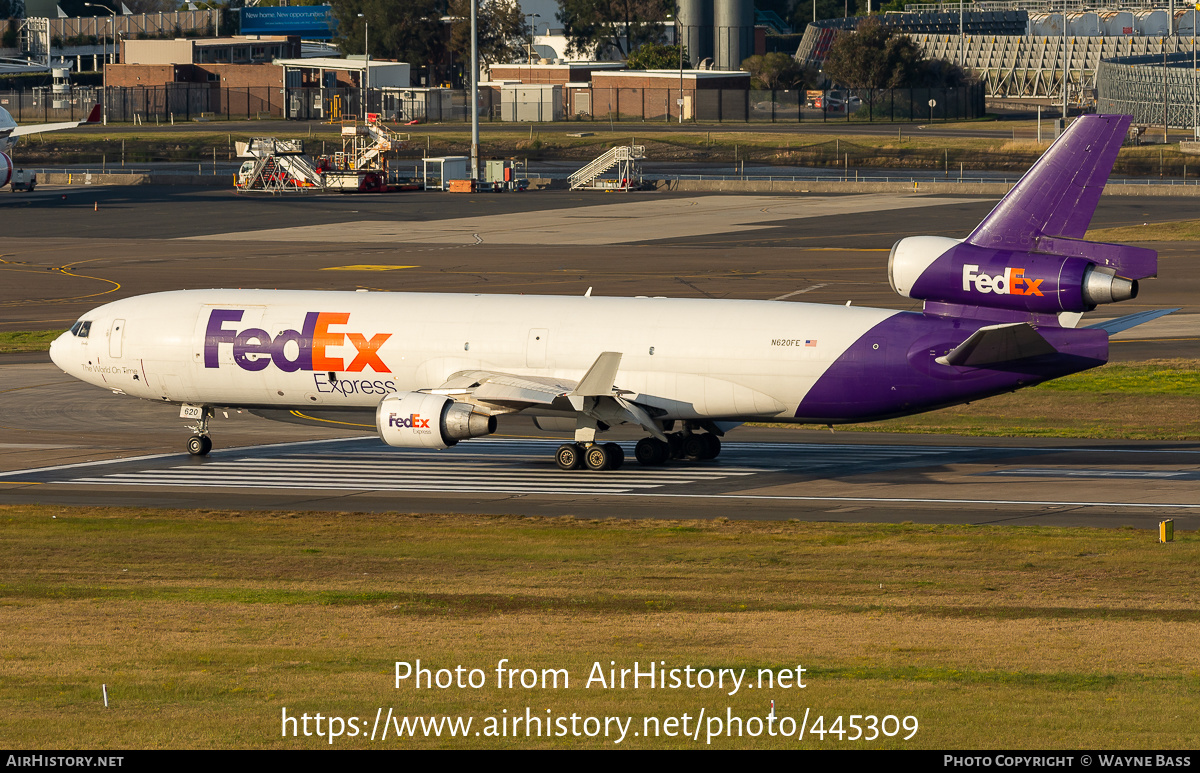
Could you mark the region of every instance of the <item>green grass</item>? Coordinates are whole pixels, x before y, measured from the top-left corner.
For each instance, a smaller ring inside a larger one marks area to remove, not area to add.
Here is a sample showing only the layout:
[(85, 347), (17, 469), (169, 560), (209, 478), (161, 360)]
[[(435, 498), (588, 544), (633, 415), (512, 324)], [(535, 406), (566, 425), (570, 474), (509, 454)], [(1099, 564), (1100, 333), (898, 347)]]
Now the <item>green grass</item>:
[(949, 434), (966, 436), (1043, 437), (1141, 440), (1200, 440), (1200, 360), (1152, 360), (1139, 363), (1114, 363), (1009, 394), (922, 414), (866, 424), (841, 425), (837, 429), (851, 431)]
[(48, 351), (51, 343), (65, 331), (59, 330), (38, 330), (36, 331), (14, 331), (0, 332), (0, 353), (12, 353)]
[(1032, 388), (1031, 392), (1067, 392), (1118, 395), (1133, 395), (1150, 396), (1173, 395), (1200, 396), (1200, 360), (1175, 359), (1138, 362), (1110, 363), (1099, 368), (1053, 380)]
[(1115, 243), (1132, 242), (1154, 242), (1195, 241), (1200, 240), (1200, 220), (1146, 223), (1145, 225), (1095, 229), (1089, 230), (1086, 235), (1087, 240)]
[[(374, 719), (377, 707), (407, 715), (469, 715), (476, 721), (512, 714), (632, 717), (639, 730), (644, 717), (764, 716), (773, 698), (780, 716), (883, 714), (918, 717), (921, 729), (913, 739), (857, 743), (744, 736), (713, 741), (717, 748), (1195, 748), (1200, 739), (1190, 707), (1200, 664), (1192, 644), (1200, 615), (1194, 576), (1200, 535), (1179, 532), (1171, 545), (1158, 545), (1149, 530), (729, 521), (634, 521), (393, 514), (186, 511), (0, 506), (0, 695), (0, 734), (11, 748), (313, 748), (330, 746), (324, 738), (281, 738), (281, 711)], [(634, 662), (683, 668), (805, 669), (805, 688), (634, 690), (584, 686), (596, 668), (631, 668)], [(473, 737), (465, 739), (337, 740), (336, 747), (612, 748), (612, 739)], [(395, 685), (395, 662), (420, 660), (427, 669), (479, 668), (488, 678), (481, 689), (415, 689), (410, 681)], [(571, 683), (559, 689), (497, 688), (496, 665), (525, 669), (566, 669)], [(628, 737), (627, 748), (703, 748), (702, 739)], [(100, 684), (107, 685), (110, 707), (100, 705)]]

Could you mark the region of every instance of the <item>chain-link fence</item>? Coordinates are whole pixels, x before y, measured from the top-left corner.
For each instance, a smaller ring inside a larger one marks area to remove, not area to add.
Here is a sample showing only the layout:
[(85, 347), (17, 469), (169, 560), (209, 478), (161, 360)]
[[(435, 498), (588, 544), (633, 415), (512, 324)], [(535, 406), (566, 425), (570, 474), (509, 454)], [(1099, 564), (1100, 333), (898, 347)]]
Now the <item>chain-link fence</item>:
[[(979, 84), (960, 88), (869, 90), (763, 90), (575, 87), (510, 92), (482, 89), (478, 109), (481, 120), (501, 122), (538, 122), (581, 120), (672, 122), (710, 122), (927, 122), (971, 119), (984, 115), (984, 90)], [(270, 118), (325, 120), (377, 111), (388, 121), (469, 122), (469, 93), (444, 89), (371, 89), (364, 111), (362, 88), (281, 88), (277, 86), (231, 87), (189, 83), (172, 83), (158, 86), (109, 87), (106, 109), (109, 122), (158, 122), (199, 119), (228, 120)], [(20, 123), (82, 120), (101, 98), (102, 88), (76, 88), (67, 96), (50, 94), (48, 90), (0, 93), (0, 104)]]

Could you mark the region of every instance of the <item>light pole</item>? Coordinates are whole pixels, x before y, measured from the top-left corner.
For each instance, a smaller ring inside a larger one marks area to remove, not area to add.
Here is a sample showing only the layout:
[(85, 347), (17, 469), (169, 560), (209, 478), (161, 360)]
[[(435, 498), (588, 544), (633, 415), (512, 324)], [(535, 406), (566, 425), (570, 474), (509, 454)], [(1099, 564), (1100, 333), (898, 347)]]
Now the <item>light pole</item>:
[(478, 0), (470, 0), (471, 65), (471, 90), (470, 103), (472, 131), (471, 144), (470, 174), (472, 180), (479, 180), (478, 169), (479, 124), (478, 117), (478, 79), (479, 73), (477, 35), (477, 8)]
[[(103, 125), (107, 125), (107, 61), (108, 56), (107, 49), (107, 38), (103, 47), (103, 54), (105, 62), (102, 71), (102, 121)], [(115, 20), (116, 12), (112, 9), (100, 4), (85, 2), (84, 5), (90, 7), (100, 8), (110, 13), (110, 35), (113, 39), (115, 45)]]
[(540, 18), (540, 14), (524, 14), (525, 17), (530, 20), (530, 38), (527, 64), (532, 65), (533, 44), (535, 33), (535, 24), (532, 19)]
[(368, 103), (369, 97), (370, 79), (369, 70), (370, 61), (369, 54), (369, 22), (362, 13), (356, 15), (364, 20), (364, 56), (365, 64), (364, 69), (362, 106), (363, 118), (365, 122), (369, 107)]
[(1062, 31), (1063, 68), (1062, 83), (1062, 118), (1061, 123), (1062, 131), (1065, 131), (1067, 124), (1068, 100), (1069, 59), (1067, 31), (1067, 0), (1063, 0)]

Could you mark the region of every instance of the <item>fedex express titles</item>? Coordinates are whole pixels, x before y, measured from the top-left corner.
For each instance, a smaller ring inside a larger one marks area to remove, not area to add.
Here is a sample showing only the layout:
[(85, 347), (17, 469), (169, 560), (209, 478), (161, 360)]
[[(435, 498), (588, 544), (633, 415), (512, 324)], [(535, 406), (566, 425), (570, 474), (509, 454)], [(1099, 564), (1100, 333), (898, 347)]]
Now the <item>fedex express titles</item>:
[(1002, 274), (992, 275), (980, 272), (978, 264), (965, 264), (963, 268), (962, 291), (970, 291), (972, 284), (977, 292), (1001, 294), (1043, 296), (1040, 286), (1044, 280), (1024, 277), (1025, 268), (1005, 268)]

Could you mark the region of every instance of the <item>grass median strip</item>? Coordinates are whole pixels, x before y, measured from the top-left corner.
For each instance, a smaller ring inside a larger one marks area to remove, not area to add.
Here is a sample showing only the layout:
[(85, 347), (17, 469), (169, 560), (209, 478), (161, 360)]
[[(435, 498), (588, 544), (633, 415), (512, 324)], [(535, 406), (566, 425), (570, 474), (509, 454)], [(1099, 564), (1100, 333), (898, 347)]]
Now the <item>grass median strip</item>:
[[(196, 511), (0, 506), (0, 619), (2, 664), (0, 733), (16, 748), (181, 747), (326, 747), (328, 738), (281, 736), (281, 712), (364, 717), (392, 708), (403, 716), (469, 715), (479, 722), (503, 715), (632, 717), (638, 730), (647, 716), (765, 716), (773, 699), (779, 716), (867, 714), (918, 717), (922, 730), (906, 744), (893, 737), (856, 745), (941, 748), (1196, 747), (1200, 732), (1183, 717), (1200, 665), (1193, 643), (1199, 620), (1194, 575), (1200, 536), (1176, 531), (1176, 542), (1160, 546), (1149, 529), (1082, 529), (732, 521), (587, 520), (507, 516)], [(585, 686), (600, 671), (632, 666), (745, 669), (750, 678), (803, 665), (806, 688), (679, 689)], [(471, 737), (391, 740), (397, 746), (612, 746), (612, 737)], [(395, 661), (416, 662), (428, 669), (481, 669), (483, 687), (415, 689), (411, 681), (395, 686)], [(848, 747), (835, 737), (743, 736), (715, 738), (715, 747)], [(558, 687), (498, 688), (496, 666), (505, 658), (507, 668), (566, 671)], [(681, 736), (625, 739), (633, 748), (704, 746), (708, 726), (698, 742)], [(338, 746), (370, 747), (363, 738), (342, 737)], [(99, 684), (107, 684), (111, 708), (100, 707)]]
[(59, 330), (36, 330), (34, 331), (12, 331), (0, 332), (0, 353), (16, 353), (48, 351), (51, 343), (65, 331)]

